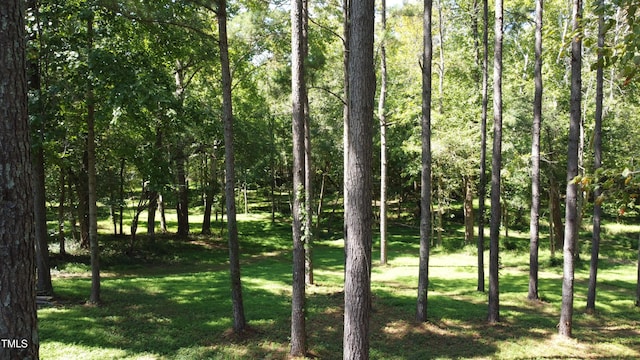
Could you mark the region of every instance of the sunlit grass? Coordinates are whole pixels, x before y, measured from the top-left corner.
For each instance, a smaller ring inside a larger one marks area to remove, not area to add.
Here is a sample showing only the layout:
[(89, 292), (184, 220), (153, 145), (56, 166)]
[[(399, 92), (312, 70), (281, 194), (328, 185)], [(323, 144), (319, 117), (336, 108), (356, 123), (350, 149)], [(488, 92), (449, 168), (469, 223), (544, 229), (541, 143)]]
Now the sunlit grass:
[[(102, 303), (99, 307), (86, 305), (90, 288), (88, 257), (80, 252), (57, 262), (58, 270), (53, 272), (57, 305), (39, 310), (42, 359), (281, 359), (287, 356), (291, 310), (291, 226), (285, 221), (271, 222), (270, 213), (238, 215), (239, 223), (244, 304), (251, 331), (241, 337), (231, 334), (232, 320), (226, 241), (223, 224), (215, 223), (214, 236), (194, 235), (184, 241), (161, 235), (153, 242), (142, 235), (132, 255), (126, 255), (127, 238), (113, 238), (102, 232), (105, 261), (102, 283)], [(477, 276), (475, 247), (469, 245), (455, 252), (450, 244), (461, 243), (460, 233), (453, 229), (446, 231), (443, 246), (431, 249), (428, 324), (413, 321), (416, 306), (419, 238), (417, 228), (391, 228), (388, 265), (379, 266), (377, 242), (374, 246), (372, 276), (373, 310), (371, 321), (371, 359), (419, 359), (626, 358), (640, 358), (640, 309), (634, 307), (635, 275), (634, 250), (619, 243), (629, 242), (630, 227), (613, 230), (604, 236), (602, 266), (600, 271), (596, 315), (584, 313), (588, 267), (584, 261), (577, 267), (573, 341), (556, 337), (560, 306), (562, 267), (551, 265), (550, 251), (541, 246), (540, 294), (543, 302), (531, 302), (526, 299), (528, 282), (528, 253), (521, 250), (501, 250), (500, 286), (501, 322), (496, 325), (487, 325), (487, 295), (476, 291)], [(307, 288), (307, 326), (310, 354), (320, 359), (340, 359), (342, 350), (343, 266), (343, 239), (336, 238), (315, 242), (314, 254), (316, 284)], [(520, 248), (527, 239), (521, 234), (510, 232)], [(588, 243), (582, 247), (582, 259), (588, 259)], [(488, 256), (485, 252), (485, 267), (488, 275)]]

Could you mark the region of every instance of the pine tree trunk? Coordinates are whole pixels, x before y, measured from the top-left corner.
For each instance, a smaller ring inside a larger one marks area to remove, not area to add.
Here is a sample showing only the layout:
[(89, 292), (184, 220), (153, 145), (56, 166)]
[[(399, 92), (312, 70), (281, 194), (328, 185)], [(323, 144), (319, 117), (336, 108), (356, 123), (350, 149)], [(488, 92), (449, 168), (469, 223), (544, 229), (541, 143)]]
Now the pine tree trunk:
[(305, 96), (304, 69), (304, 47), (303, 34), (304, 18), (303, 0), (293, 0), (291, 11), (292, 33), (292, 114), (293, 158), (293, 200), (292, 209), (293, 221), (292, 225), (293, 247), (293, 270), (291, 328), (291, 343), (290, 356), (299, 357), (306, 355), (306, 338), (305, 289), (305, 275), (304, 216), (305, 206), (304, 202), (305, 194), (305, 118), (304, 106)]
[[(36, 242), (37, 278), (37, 289), (38, 293), (49, 295), (53, 295), (53, 289), (49, 264), (48, 235), (46, 212), (46, 204), (44, 150), (44, 131), (45, 133), (43, 101), (41, 95), (41, 83), (40, 60), (39, 48), (36, 48), (38, 52), (36, 57), (28, 60), (27, 64), (29, 89), (36, 94), (37, 101), (33, 113), (35, 120), (31, 123), (32, 127), (32, 140), (33, 144), (32, 153), (33, 179), (34, 211), (34, 215)], [(27, 4), (29, 12), (39, 21), (39, 9), (36, 1), (30, 0)], [(40, 33), (35, 36), (39, 38)]]
[(59, 193), (58, 216), (58, 233), (59, 251), (60, 255), (66, 255), (65, 242), (65, 216), (66, 190), (65, 169), (61, 166), (60, 172)]
[(582, 0), (573, 0), (572, 9), (572, 17), (574, 37), (572, 40), (571, 77), (570, 122), (568, 151), (567, 158), (567, 178), (564, 243), (563, 250), (564, 265), (563, 266), (562, 299), (561, 312), (559, 326), (559, 335), (565, 337), (572, 337), (572, 325), (574, 290), (575, 248), (578, 232), (578, 210), (577, 206), (578, 194), (577, 184), (572, 180), (578, 175), (578, 153), (581, 119), (581, 68), (582, 63), (581, 54), (582, 49), (581, 34)]
[(227, 222), (228, 236), (232, 302), (233, 312), (233, 328), (235, 333), (242, 333), (246, 328), (246, 322), (243, 303), (239, 255), (240, 255), (236, 216), (235, 193), (235, 172), (233, 138), (233, 122), (232, 89), (227, 32), (227, 17), (226, 0), (218, 0), (216, 13), (218, 22), (220, 59), (221, 63), (223, 106), (224, 140), (225, 146), (225, 161), (226, 179), (225, 190), (227, 213)]
[(478, 196), (479, 200), (478, 217), (478, 232), (477, 253), (478, 261), (477, 269), (478, 273), (477, 286), (477, 291), (485, 292), (484, 257), (484, 249), (485, 237), (484, 233), (485, 225), (485, 210), (486, 188), (487, 184), (486, 175), (486, 160), (487, 126), (488, 102), (488, 54), (489, 50), (488, 43), (488, 34), (489, 30), (488, 19), (488, 0), (483, 0), (483, 51), (482, 74), (482, 99), (481, 130), (481, 139), (479, 179), (479, 187)]
[(188, 204), (188, 187), (186, 179), (186, 173), (185, 164), (186, 162), (185, 155), (180, 145), (177, 150), (176, 158), (177, 186), (178, 184), (177, 195), (177, 202), (176, 206), (178, 225), (177, 233), (179, 237), (186, 237), (189, 233)]
[(158, 196), (158, 210), (160, 214), (160, 225), (162, 233), (165, 234), (167, 233), (167, 224), (165, 212), (165, 205), (163, 197), (164, 196), (160, 193)]
[(343, 359), (369, 359), (369, 340), (371, 301), (371, 287), (372, 208), (372, 131), (371, 121), (374, 115), (375, 75), (373, 60), (374, 20), (374, 0), (369, 0), (352, 2), (350, 15), (348, 76), (349, 80), (348, 113), (348, 160), (346, 168), (346, 204), (345, 208), (347, 237), (344, 298), (344, 326)]
[(0, 309), (0, 339), (19, 341), (19, 346), (12, 347), (4, 346), (0, 351), (0, 360), (26, 359), (37, 360), (39, 355), (39, 347), (35, 295), (35, 256), (34, 201), (32, 193), (32, 165), (30, 159), (30, 146), (27, 103), (27, 84), (25, 68), (25, 20), (24, 2), (16, 0), (0, 1), (0, 22), (3, 34), (0, 38), (0, 115), (0, 170), (0, 190), (0, 223), (0, 291), (2, 302)]
[[(89, 303), (100, 304), (100, 271), (99, 256), (100, 252), (97, 234), (97, 195), (96, 154), (95, 127), (95, 103), (93, 85), (89, 76), (87, 94), (87, 161), (88, 167), (87, 171), (88, 179), (88, 198), (89, 241), (91, 257), (92, 281)], [(89, 53), (93, 51), (93, 18), (89, 18), (87, 26), (88, 46)], [(90, 63), (89, 69), (93, 68)], [(91, 57), (89, 55), (89, 62)]]
[(471, 244), (474, 237), (474, 222), (473, 201), (472, 180), (470, 176), (466, 175), (463, 179), (465, 196), (464, 201), (464, 212), (465, 234), (465, 245)]
[(432, 186), (431, 177), (432, 170), (431, 141), (431, 113), (432, 55), (433, 51), (431, 30), (432, 26), (432, 0), (425, 0), (423, 11), (423, 34), (422, 75), (422, 107), (421, 130), (421, 186), (420, 217), (420, 238), (419, 261), (418, 292), (417, 301), (416, 320), (422, 322), (427, 321), (429, 273), (429, 253), (432, 234), (431, 230), (432, 226), (431, 201)]
[[(603, 111), (603, 89), (604, 85), (603, 52), (605, 41), (605, 32), (604, 15), (600, 13), (598, 21), (598, 45), (596, 79), (596, 105), (593, 142), (594, 156), (594, 172), (598, 170), (602, 164), (602, 133)], [(602, 192), (600, 188), (596, 188), (594, 195), (593, 224), (589, 282), (588, 286), (587, 297), (586, 311), (593, 314), (595, 311), (597, 276), (599, 257), (602, 209), (599, 201), (599, 197)], [(600, 0), (599, 5), (604, 7), (604, 0)]]
[(387, 91), (387, 73), (386, 50), (386, 40), (385, 42), (387, 28), (386, 13), (386, 0), (381, 0), (381, 18), (382, 38), (380, 48), (380, 75), (381, 79), (379, 103), (378, 104), (378, 116), (380, 127), (380, 214), (380, 265), (387, 265), (387, 184), (387, 127), (385, 110)]
[(501, 150), (502, 146), (502, 50), (503, 28), (503, 0), (496, 0), (495, 9), (495, 26), (494, 65), (493, 99), (494, 117), (493, 133), (494, 131), (492, 162), (491, 195), (490, 247), (489, 292), (489, 301), (488, 322), (493, 323), (500, 321), (499, 312), (499, 278), (498, 274), (499, 260), (499, 237), (501, 210), (500, 196), (501, 190), (501, 178), (500, 174), (501, 170), (502, 160)]
[(528, 300), (538, 300), (538, 278), (539, 228), (540, 198), (540, 135), (542, 120), (542, 94), (543, 90), (542, 77), (542, 35), (543, 13), (543, 0), (536, 0), (535, 21), (536, 25), (535, 36), (535, 54), (534, 77), (535, 88), (534, 95), (533, 116), (531, 161), (532, 181), (531, 185), (532, 189), (532, 201), (530, 215), (530, 264), (528, 296)]
[(211, 155), (210, 164), (208, 167), (208, 182), (205, 195), (205, 207), (202, 226), (201, 233), (205, 235), (211, 235), (211, 219), (213, 204), (214, 197), (217, 190), (217, 160), (216, 151), (214, 148)]

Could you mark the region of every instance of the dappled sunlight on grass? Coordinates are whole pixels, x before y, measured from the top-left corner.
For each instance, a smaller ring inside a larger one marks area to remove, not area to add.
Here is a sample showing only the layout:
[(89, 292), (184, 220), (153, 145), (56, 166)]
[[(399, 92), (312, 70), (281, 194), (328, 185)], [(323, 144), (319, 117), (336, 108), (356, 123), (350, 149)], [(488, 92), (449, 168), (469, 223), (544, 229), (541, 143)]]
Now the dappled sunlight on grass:
[[(101, 238), (108, 250), (102, 285), (103, 305), (85, 306), (91, 286), (86, 253), (56, 259), (60, 270), (53, 272), (56, 295), (54, 307), (39, 309), (42, 359), (256, 359), (284, 359), (288, 354), (291, 310), (291, 225), (280, 220), (272, 224), (270, 214), (239, 214), (243, 297), (250, 330), (240, 335), (233, 335), (227, 247), (225, 239), (218, 236), (194, 236), (181, 240), (159, 235), (153, 243), (142, 235), (133, 256), (128, 256), (121, 251), (128, 243), (126, 238)], [(487, 294), (477, 292), (477, 259), (474, 247), (468, 246), (456, 252), (445, 246), (434, 248), (431, 255), (427, 324), (414, 321), (417, 291), (419, 237), (415, 228), (394, 227), (389, 244), (389, 265), (378, 265), (378, 243), (374, 244), (372, 275), (371, 359), (460, 359), (582, 358), (640, 358), (640, 309), (634, 307), (635, 263), (629, 260), (610, 259), (612, 252), (603, 252), (595, 315), (585, 315), (584, 310), (588, 265), (579, 266), (576, 273), (574, 332), (577, 340), (563, 340), (556, 336), (559, 315), (562, 273), (561, 266), (550, 267), (550, 255), (547, 249), (541, 249), (540, 294), (543, 301), (527, 301), (528, 271), (528, 253), (501, 250), (500, 286), (501, 322), (496, 325), (487, 325)], [(314, 244), (315, 284), (307, 287), (307, 329), (311, 356), (323, 359), (340, 359), (342, 350), (344, 240), (319, 240)], [(628, 248), (609, 241), (604, 248), (624, 252)], [(445, 238), (445, 243), (461, 243), (461, 239)], [(513, 232), (514, 240), (527, 241), (521, 235)], [(456, 228), (447, 235), (461, 237)], [(484, 263), (488, 268), (488, 251)]]

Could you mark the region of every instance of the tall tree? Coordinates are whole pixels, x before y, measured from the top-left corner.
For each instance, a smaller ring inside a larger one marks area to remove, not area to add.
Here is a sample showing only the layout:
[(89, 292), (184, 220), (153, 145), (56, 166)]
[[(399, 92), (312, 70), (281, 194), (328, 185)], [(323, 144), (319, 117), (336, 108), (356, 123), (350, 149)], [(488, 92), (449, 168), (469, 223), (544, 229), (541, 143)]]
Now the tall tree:
[(33, 51), (37, 54), (27, 59), (28, 81), (30, 91), (35, 94), (34, 108), (31, 112), (33, 120), (31, 124), (33, 145), (32, 154), (33, 176), (34, 214), (34, 220), (36, 239), (37, 279), (37, 290), (39, 294), (53, 295), (53, 289), (49, 261), (48, 238), (46, 211), (46, 207), (44, 141), (45, 124), (44, 119), (44, 105), (42, 99), (41, 72), (41, 55), (40, 51), (42, 46), (40, 17), (39, 4), (32, 0), (27, 2), (28, 11), (32, 14), (36, 24), (30, 36)]
[(385, 111), (387, 94), (387, 70), (386, 47), (387, 18), (386, 15), (386, 0), (381, 0), (381, 16), (380, 14), (381, 24), (382, 38), (380, 46), (380, 77), (381, 81), (378, 108), (378, 116), (380, 127), (380, 226), (380, 264), (387, 265), (387, 169), (387, 124)]
[(539, 241), (539, 220), (540, 198), (540, 135), (542, 120), (542, 94), (543, 90), (542, 75), (542, 37), (543, 15), (543, 0), (536, 0), (535, 21), (535, 54), (534, 77), (535, 89), (534, 93), (533, 116), (531, 158), (531, 179), (532, 199), (530, 215), (530, 266), (528, 300), (536, 300), (539, 298), (538, 291), (538, 263)]
[[(603, 103), (604, 71), (605, 20), (604, 17), (604, 10), (605, 0), (600, 0), (599, 3), (598, 27), (596, 77), (595, 119), (593, 140), (594, 158), (594, 172), (598, 170), (602, 164), (602, 137)], [(593, 223), (589, 282), (587, 294), (587, 300), (586, 311), (591, 313), (595, 312), (597, 275), (599, 256), (602, 208), (599, 198), (602, 192), (599, 187), (594, 190), (594, 196)]]
[[(99, 256), (100, 252), (97, 234), (97, 196), (96, 153), (95, 124), (95, 104), (94, 87), (92, 81), (93, 77), (88, 74), (87, 79), (86, 101), (87, 103), (87, 157), (88, 195), (89, 241), (91, 257), (92, 282), (90, 297), (89, 301), (94, 304), (100, 303), (100, 269)], [(94, 28), (94, 14), (89, 10), (86, 15), (87, 17), (87, 30), (88, 70), (90, 74), (92, 71), (92, 59)]]
[[(305, 272), (305, 283), (310, 285), (314, 283), (313, 268), (313, 234), (312, 230), (313, 220), (313, 169), (311, 143), (311, 128), (310, 123), (311, 119), (308, 92), (306, 84), (306, 70), (303, 68), (303, 101), (304, 123), (304, 215), (304, 228)], [(309, 49), (308, 23), (309, 5), (309, 0), (303, 0), (302, 9), (302, 45), (303, 49), (302, 54), (302, 62), (304, 63), (308, 57)]]
[(478, 232), (477, 251), (478, 261), (477, 272), (478, 270), (477, 291), (485, 292), (484, 265), (484, 239), (485, 211), (486, 188), (487, 184), (486, 175), (486, 156), (488, 100), (488, 55), (489, 51), (488, 42), (488, 34), (489, 30), (488, 19), (488, 0), (483, 0), (483, 36), (482, 40), (483, 46), (482, 75), (482, 104), (480, 129), (481, 135), (479, 181)]
[(305, 187), (305, 126), (304, 99), (305, 95), (304, 74), (303, 14), (303, 0), (292, 0), (291, 9), (292, 37), (291, 53), (292, 75), (292, 119), (293, 153), (293, 222), (292, 226), (293, 244), (293, 274), (292, 297), (291, 334), (291, 344), (290, 355), (296, 357), (304, 356), (306, 352), (305, 307), (305, 253), (303, 232)]
[(223, 106), (224, 139), (225, 149), (225, 167), (226, 175), (225, 192), (227, 216), (227, 225), (230, 269), (233, 316), (233, 328), (235, 333), (242, 333), (246, 328), (246, 322), (243, 303), (240, 267), (239, 259), (240, 255), (236, 216), (235, 193), (235, 162), (233, 141), (234, 137), (233, 124), (232, 86), (230, 66), (227, 30), (227, 5), (226, 0), (217, 0), (216, 14), (218, 23), (221, 71)]
[[(24, 1), (9, 0), (0, 2), (0, 49), (0, 96), (0, 218), (2, 223), (0, 230), (0, 296), (3, 300), (0, 309), (0, 339), (3, 339), (3, 347), (0, 351), (0, 359), (38, 359), (39, 349), (35, 295), (35, 231), (33, 221), (32, 171), (30, 157), (30, 135), (28, 122), (26, 65), (25, 58), (25, 20)], [(21, 342), (15, 346), (5, 346), (4, 340), (15, 340)]]
[(347, 194), (345, 210), (346, 218), (345, 224), (347, 235), (344, 298), (344, 330), (343, 359), (369, 359), (369, 328), (371, 301), (370, 273), (371, 269), (372, 219), (372, 120), (374, 115), (375, 75), (373, 60), (374, 26), (374, 15), (375, 5), (373, 0), (354, 1), (351, 5), (348, 42), (349, 46), (348, 75), (349, 81), (348, 137), (345, 150), (348, 154), (345, 177)]
[(498, 274), (499, 260), (499, 236), (501, 216), (501, 189), (502, 141), (502, 56), (503, 34), (503, 0), (496, 0), (495, 8), (494, 49), (493, 99), (493, 111), (494, 115), (493, 134), (492, 172), (491, 181), (491, 209), (490, 232), (490, 258), (489, 281), (489, 301), (488, 322), (493, 323), (499, 321), (499, 278)]
[(582, 10), (582, 0), (572, 0), (572, 26), (573, 30), (571, 44), (571, 85), (570, 108), (570, 122), (567, 161), (567, 176), (565, 222), (563, 257), (562, 303), (559, 327), (559, 335), (565, 337), (572, 337), (572, 325), (574, 290), (575, 250), (577, 240), (579, 216), (577, 204), (578, 198), (578, 187), (574, 180), (578, 173), (578, 151), (581, 122), (581, 90), (582, 80), (581, 76), (582, 62), (582, 32), (581, 28)]
[(422, 166), (421, 173), (420, 228), (419, 270), (418, 287), (418, 294), (416, 320), (424, 323), (427, 319), (427, 296), (429, 280), (428, 270), (429, 264), (430, 239), (432, 223), (431, 210), (431, 192), (432, 188), (431, 175), (432, 158), (431, 153), (431, 120), (432, 56), (433, 51), (432, 40), (432, 0), (424, 0), (423, 17), (423, 43), (422, 66), (422, 90), (421, 151), (421, 162)]

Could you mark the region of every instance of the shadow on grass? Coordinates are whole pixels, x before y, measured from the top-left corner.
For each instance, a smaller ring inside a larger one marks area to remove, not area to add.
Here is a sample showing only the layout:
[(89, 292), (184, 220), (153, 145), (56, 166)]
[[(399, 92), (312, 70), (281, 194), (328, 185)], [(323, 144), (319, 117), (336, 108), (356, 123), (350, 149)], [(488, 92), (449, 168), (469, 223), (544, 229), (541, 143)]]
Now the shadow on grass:
[[(168, 240), (157, 251), (158, 261), (120, 271), (122, 258), (113, 257), (112, 272), (102, 280), (104, 305), (97, 307), (83, 305), (90, 288), (90, 280), (85, 278), (56, 278), (54, 284), (61, 306), (40, 310), (40, 336), (45, 348), (79, 346), (94, 351), (115, 349), (125, 358), (198, 359), (224, 359), (285, 358), (288, 351), (291, 271), (290, 228), (288, 224), (249, 218), (239, 224), (243, 251), (243, 291), (246, 315), (251, 329), (245, 336), (229, 336), (232, 322), (225, 239), (198, 237), (172, 242)], [(429, 298), (429, 323), (414, 322), (417, 267), (395, 268), (400, 275), (375, 285), (371, 323), (371, 359), (495, 358), (500, 355), (504, 344), (548, 341), (554, 333), (558, 318), (560, 279), (541, 278), (540, 293), (548, 303), (526, 303), (528, 275), (519, 268), (506, 268), (500, 279), (502, 324), (486, 325), (486, 295), (476, 292), (475, 268), (456, 267), (452, 263), (451, 270), (432, 277)], [(314, 248), (317, 286), (308, 291), (307, 302), (310, 355), (323, 359), (340, 359), (342, 352), (342, 275), (344, 250), (338, 241), (319, 241)], [(584, 280), (577, 279), (575, 327), (578, 339), (587, 343), (610, 342), (610, 336), (621, 346), (631, 349), (640, 348), (640, 312), (632, 306), (633, 288), (626, 282), (604, 276), (598, 297), (600, 315), (587, 316), (580, 313), (579, 307), (585, 287)], [(390, 245), (397, 257), (417, 256), (418, 240), (412, 229), (391, 238)], [(162, 265), (166, 259), (176, 259), (172, 266)], [(110, 358), (103, 353), (95, 355), (94, 359)], [(384, 267), (374, 268), (375, 273), (386, 271)]]

